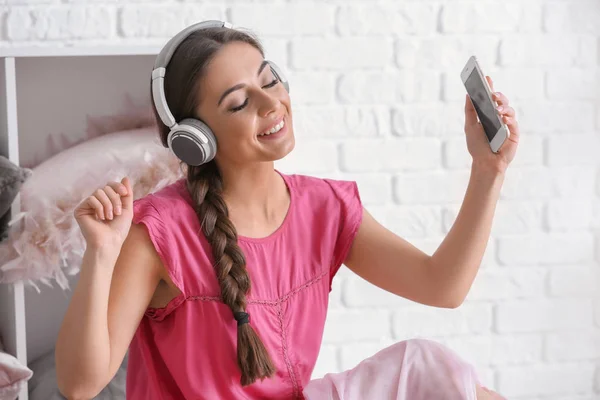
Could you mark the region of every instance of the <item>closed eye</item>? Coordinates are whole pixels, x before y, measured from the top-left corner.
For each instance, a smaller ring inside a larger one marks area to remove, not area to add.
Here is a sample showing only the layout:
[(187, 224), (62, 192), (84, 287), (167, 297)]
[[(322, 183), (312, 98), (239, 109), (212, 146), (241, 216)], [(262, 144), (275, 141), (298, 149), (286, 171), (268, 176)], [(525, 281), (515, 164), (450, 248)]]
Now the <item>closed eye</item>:
[[(233, 113), (241, 110), (247, 106), (248, 102), (248, 98), (246, 98), (244, 102), (240, 105), (236, 107), (231, 108), (229, 111)], [(266, 89), (273, 87), (279, 82), (278, 78), (276, 78), (268, 84), (264, 86), (262, 87)]]

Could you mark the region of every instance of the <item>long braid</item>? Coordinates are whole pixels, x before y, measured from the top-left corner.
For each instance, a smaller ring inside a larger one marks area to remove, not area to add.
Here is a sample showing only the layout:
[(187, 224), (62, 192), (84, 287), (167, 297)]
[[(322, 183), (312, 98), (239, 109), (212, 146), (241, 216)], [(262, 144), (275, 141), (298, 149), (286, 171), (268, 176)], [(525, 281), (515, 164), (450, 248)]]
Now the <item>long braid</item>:
[[(205, 165), (188, 167), (187, 185), (195, 205), (195, 210), (200, 222), (201, 228), (211, 246), (223, 302), (228, 305), (234, 314), (246, 311), (246, 296), (250, 289), (251, 283), (246, 268), (246, 261), (243, 253), (237, 242), (237, 232), (229, 217), (228, 210), (222, 196), (222, 178), (214, 160)], [(275, 368), (272, 360), (262, 341), (249, 323), (238, 324), (237, 341), (237, 360), (241, 373), (241, 382), (242, 386), (250, 385), (258, 379), (274, 376)]]

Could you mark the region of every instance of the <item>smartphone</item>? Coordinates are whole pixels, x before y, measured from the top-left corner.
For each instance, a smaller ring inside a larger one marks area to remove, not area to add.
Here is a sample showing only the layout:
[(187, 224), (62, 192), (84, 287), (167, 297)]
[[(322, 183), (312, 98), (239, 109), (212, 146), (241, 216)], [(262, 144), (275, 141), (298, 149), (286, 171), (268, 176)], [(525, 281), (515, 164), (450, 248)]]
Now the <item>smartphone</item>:
[(480, 122), (487, 137), (492, 151), (496, 153), (510, 134), (508, 127), (503, 122), (496, 109), (497, 105), (492, 98), (492, 92), (475, 56), (471, 56), (467, 62), (461, 73), (461, 79), (476, 111)]

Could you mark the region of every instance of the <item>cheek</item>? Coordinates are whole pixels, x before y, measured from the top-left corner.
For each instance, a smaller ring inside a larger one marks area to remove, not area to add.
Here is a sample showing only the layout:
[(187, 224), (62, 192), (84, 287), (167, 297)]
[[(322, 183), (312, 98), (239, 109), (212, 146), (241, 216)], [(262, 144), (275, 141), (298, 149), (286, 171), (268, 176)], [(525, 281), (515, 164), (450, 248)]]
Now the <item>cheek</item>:
[(292, 114), (291, 99), (288, 92), (283, 89), (282, 89), (284, 93), (281, 99), (281, 102), (287, 109), (288, 114), (291, 116)]
[(254, 139), (256, 127), (256, 122), (255, 118), (245, 113), (229, 117), (221, 123), (219, 127), (215, 132), (218, 144), (220, 148), (226, 150), (231, 149), (235, 149), (245, 145), (250, 141)]

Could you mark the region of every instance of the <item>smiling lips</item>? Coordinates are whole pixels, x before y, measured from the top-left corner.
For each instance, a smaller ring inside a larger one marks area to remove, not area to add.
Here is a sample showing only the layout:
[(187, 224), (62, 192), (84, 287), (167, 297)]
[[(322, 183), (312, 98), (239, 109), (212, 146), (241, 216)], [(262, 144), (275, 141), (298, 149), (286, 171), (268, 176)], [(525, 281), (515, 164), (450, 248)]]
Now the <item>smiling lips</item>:
[(272, 126), (271, 128), (263, 132), (258, 135), (259, 137), (264, 136), (266, 136), (279, 132), (285, 125), (283, 116), (280, 121)]

